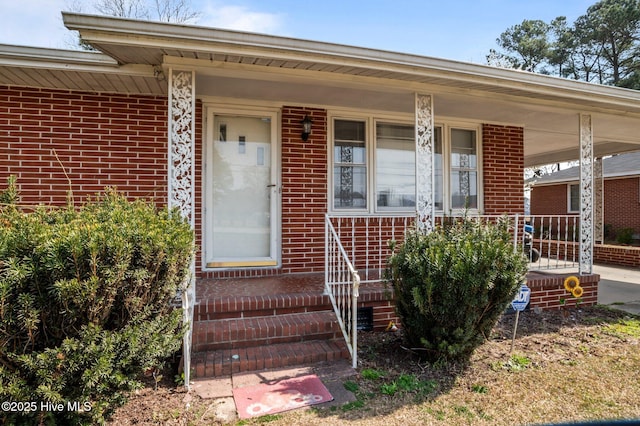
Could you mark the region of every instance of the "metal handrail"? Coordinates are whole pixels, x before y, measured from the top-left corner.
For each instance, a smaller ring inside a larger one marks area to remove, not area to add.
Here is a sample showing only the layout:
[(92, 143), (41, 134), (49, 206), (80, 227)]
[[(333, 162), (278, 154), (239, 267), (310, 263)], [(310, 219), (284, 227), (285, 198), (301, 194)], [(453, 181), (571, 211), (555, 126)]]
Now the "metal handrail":
[(359, 296), (360, 277), (350, 261), (330, 220), (327, 214), (325, 221), (325, 292), (329, 296), (346, 343), (352, 359), (352, 367), (357, 369), (357, 300)]

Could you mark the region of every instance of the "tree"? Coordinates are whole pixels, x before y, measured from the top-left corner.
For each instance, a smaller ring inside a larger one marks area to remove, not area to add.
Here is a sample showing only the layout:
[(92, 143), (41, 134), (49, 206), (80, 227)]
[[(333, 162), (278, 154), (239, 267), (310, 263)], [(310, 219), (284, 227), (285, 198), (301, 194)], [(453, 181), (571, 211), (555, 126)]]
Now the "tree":
[(488, 65), (501, 66), (509, 66), (534, 72), (551, 73), (564, 77), (584, 81), (640, 89), (640, 17), (640, 0), (601, 0), (588, 8), (586, 13), (578, 18), (573, 24), (569, 24), (565, 17), (557, 17), (548, 24), (537, 20), (524, 20), (521, 24), (511, 27), (501, 34), (496, 42), (502, 51), (491, 49), (487, 59)]
[(145, 0), (96, 0), (94, 7), (100, 14), (117, 17), (143, 19), (149, 19), (149, 11), (145, 2)]
[[(202, 13), (191, 8), (189, 0), (94, 0), (88, 4), (79, 0), (72, 0), (67, 4), (67, 9), (74, 12), (83, 13), (97, 13), (103, 15), (125, 18), (178, 23), (195, 23)], [(85, 50), (94, 50), (93, 47), (86, 43), (78, 37), (74, 44)]]
[(89, 3), (79, 0), (70, 0), (67, 5), (67, 9), (74, 12), (83, 13), (95, 13), (107, 16), (177, 23), (195, 23), (202, 13), (191, 8), (189, 0), (93, 0)]
[(638, 48), (638, 38), (640, 31), (640, 0), (603, 0), (588, 8), (585, 18), (586, 22), (591, 25), (593, 38), (601, 47), (601, 57), (607, 65), (607, 74), (604, 81), (608, 84), (617, 85), (632, 75), (638, 66), (637, 56)]
[(496, 41), (498, 45), (508, 53), (503, 55), (503, 58), (507, 60), (515, 68), (533, 72), (546, 72), (542, 66), (549, 55), (549, 36), (550, 26), (543, 21), (539, 20), (524, 20), (521, 24), (515, 25), (504, 31)]
[(190, 7), (188, 0), (154, 0), (155, 4), (155, 11), (159, 21), (168, 22), (186, 23), (196, 21), (202, 13), (193, 11)]
[(573, 26), (569, 31), (568, 42), (568, 47), (570, 51), (569, 58), (569, 62), (566, 69), (567, 74), (561, 76), (569, 76), (574, 79), (589, 82), (604, 83), (604, 77), (603, 73), (604, 69), (602, 62), (602, 45), (595, 40), (593, 26), (586, 16), (581, 16), (575, 22)]

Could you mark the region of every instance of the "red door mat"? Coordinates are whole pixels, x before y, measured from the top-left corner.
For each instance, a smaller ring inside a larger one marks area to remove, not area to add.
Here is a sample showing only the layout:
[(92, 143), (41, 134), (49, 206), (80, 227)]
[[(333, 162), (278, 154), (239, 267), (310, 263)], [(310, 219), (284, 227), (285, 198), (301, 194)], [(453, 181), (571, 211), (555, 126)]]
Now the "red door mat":
[(240, 420), (244, 419), (291, 410), (297, 408), (328, 402), (334, 399), (324, 385), (316, 375), (307, 375), (266, 384), (233, 389), (233, 394)]

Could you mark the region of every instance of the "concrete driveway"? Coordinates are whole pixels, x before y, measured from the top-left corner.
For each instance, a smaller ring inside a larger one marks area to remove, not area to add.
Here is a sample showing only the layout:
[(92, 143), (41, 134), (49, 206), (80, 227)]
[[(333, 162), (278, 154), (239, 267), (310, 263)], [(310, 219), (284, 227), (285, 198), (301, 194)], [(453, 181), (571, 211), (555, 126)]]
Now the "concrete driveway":
[(610, 305), (611, 308), (619, 309), (633, 314), (640, 315), (640, 268), (627, 268), (599, 265), (593, 265), (593, 272), (601, 276), (598, 291), (598, 303), (604, 305)]

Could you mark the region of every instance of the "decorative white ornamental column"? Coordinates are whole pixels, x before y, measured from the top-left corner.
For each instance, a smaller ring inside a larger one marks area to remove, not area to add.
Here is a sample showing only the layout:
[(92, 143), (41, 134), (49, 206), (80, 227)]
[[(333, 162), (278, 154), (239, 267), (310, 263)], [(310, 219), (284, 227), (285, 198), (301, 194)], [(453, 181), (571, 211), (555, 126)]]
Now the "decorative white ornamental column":
[[(168, 128), (168, 205), (169, 209), (176, 208), (189, 221), (193, 230), (195, 223), (195, 209), (194, 205), (195, 191), (195, 71), (180, 71), (169, 69), (168, 105), (169, 111)], [(195, 296), (195, 259), (193, 259), (189, 275), (183, 284), (182, 295), (182, 305), (185, 324), (189, 324), (183, 340), (183, 360), (185, 385), (188, 389), (190, 385), (190, 362)]]
[(603, 218), (604, 210), (603, 206), (604, 200), (604, 187), (603, 166), (602, 157), (595, 158), (594, 167), (594, 243), (604, 243), (604, 216)]
[(434, 154), (434, 131), (433, 100), (431, 95), (415, 94), (415, 116), (416, 154), (416, 222), (418, 230), (425, 232), (430, 232), (434, 226)]
[(580, 275), (592, 273), (593, 255), (593, 235), (594, 231), (593, 218), (593, 162), (593, 140), (592, 119), (591, 115), (585, 114), (580, 114), (579, 123), (580, 147), (580, 242), (579, 271)]

